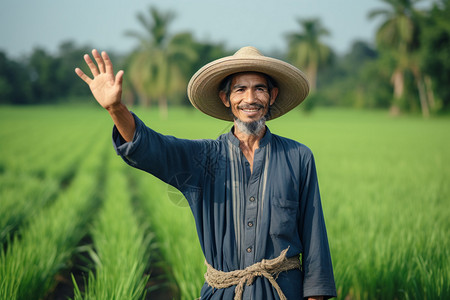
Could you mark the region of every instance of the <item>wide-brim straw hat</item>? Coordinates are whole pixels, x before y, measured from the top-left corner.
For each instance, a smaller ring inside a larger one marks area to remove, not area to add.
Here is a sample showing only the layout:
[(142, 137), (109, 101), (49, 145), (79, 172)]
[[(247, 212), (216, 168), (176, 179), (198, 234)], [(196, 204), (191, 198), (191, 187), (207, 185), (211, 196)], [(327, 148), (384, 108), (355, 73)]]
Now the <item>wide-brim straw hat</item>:
[(233, 121), (233, 117), (230, 113), (230, 109), (224, 105), (219, 96), (219, 87), (222, 81), (228, 76), (235, 73), (246, 72), (259, 72), (269, 75), (275, 82), (279, 90), (278, 95), (274, 103), (271, 107), (270, 119), (274, 119), (286, 113), (294, 108), (302, 102), (307, 96), (309, 92), (309, 84), (306, 75), (297, 68), (286, 62), (273, 58), (264, 56), (255, 47), (243, 47), (237, 51), (234, 55), (225, 57), (214, 61), (204, 66), (193, 75), (188, 85), (187, 91), (189, 99), (194, 107), (206, 114), (216, 118), (229, 121)]

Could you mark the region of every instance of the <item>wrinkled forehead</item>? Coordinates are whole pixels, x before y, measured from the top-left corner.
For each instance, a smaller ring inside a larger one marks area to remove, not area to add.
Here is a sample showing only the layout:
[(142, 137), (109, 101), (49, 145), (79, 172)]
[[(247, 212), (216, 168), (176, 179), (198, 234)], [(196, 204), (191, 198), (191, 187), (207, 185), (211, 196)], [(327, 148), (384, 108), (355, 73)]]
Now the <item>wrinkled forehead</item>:
[(255, 78), (257, 78), (263, 80), (267, 85), (268, 78), (271, 77), (264, 73), (251, 71), (246, 71), (248, 72), (240, 72), (232, 74), (229, 78), (230, 78), (232, 82), (235, 82), (240, 79)]

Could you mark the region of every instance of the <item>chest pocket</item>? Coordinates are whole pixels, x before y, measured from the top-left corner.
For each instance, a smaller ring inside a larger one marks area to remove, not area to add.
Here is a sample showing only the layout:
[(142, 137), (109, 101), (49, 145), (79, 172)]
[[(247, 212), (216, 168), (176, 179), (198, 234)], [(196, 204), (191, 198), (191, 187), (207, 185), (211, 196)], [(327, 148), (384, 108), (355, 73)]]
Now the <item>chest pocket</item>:
[(298, 221), (299, 203), (295, 201), (288, 200), (277, 197), (272, 197), (271, 202), (270, 229), (269, 229), (270, 235), (280, 238), (292, 237), (292, 236), (297, 234), (298, 228)]

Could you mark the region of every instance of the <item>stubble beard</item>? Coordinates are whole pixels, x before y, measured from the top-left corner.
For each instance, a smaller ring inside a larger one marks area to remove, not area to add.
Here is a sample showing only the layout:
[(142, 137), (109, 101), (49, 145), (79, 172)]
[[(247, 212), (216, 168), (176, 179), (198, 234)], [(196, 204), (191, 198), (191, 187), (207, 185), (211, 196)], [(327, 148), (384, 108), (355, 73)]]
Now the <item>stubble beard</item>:
[(260, 119), (255, 121), (249, 122), (244, 122), (239, 119), (236, 117), (234, 117), (235, 123), (238, 130), (243, 133), (249, 135), (258, 136), (262, 131), (265, 127), (266, 116), (265, 118), (265, 116)]
[(261, 119), (255, 121), (249, 122), (245, 122), (241, 120), (235, 115), (233, 113), (233, 116), (237, 129), (241, 132), (248, 135), (258, 136), (265, 128), (265, 123), (268, 118), (269, 118), (270, 114), (270, 105), (268, 111)]

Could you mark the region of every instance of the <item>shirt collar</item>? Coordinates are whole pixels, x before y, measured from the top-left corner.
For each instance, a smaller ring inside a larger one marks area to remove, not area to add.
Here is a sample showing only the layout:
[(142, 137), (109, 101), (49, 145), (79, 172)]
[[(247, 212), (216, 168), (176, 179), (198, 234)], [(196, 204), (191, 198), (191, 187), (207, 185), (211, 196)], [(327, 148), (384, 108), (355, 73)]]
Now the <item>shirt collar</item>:
[[(264, 135), (260, 141), (259, 142), (259, 148), (265, 147), (268, 143), (270, 143), (272, 139), (272, 135), (268, 127), (266, 125), (266, 131)], [(239, 147), (240, 143), (240, 142), (237, 137), (233, 134), (234, 130), (234, 125), (228, 133), (227, 136), (228, 139), (234, 146)]]

